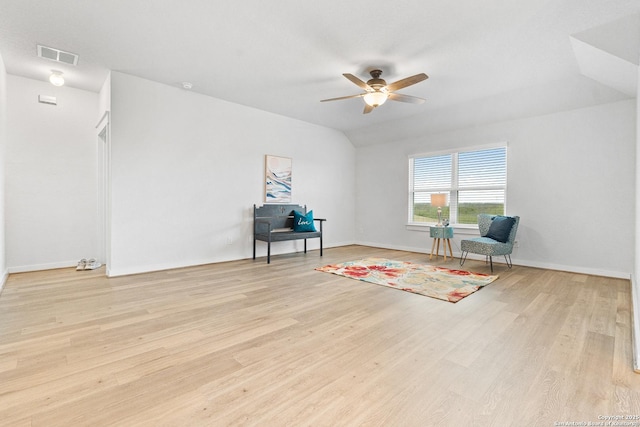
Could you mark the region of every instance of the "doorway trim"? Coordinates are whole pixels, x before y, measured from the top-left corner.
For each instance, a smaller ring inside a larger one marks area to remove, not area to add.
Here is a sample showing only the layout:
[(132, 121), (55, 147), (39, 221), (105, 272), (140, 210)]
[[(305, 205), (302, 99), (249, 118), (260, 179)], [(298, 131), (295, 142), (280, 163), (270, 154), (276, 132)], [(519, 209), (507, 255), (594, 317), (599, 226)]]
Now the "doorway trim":
[(107, 109), (96, 126), (97, 132), (97, 219), (97, 252), (98, 258), (105, 266), (106, 275), (110, 277), (111, 253), (110, 225), (111, 223), (111, 157), (110, 126), (110, 113)]

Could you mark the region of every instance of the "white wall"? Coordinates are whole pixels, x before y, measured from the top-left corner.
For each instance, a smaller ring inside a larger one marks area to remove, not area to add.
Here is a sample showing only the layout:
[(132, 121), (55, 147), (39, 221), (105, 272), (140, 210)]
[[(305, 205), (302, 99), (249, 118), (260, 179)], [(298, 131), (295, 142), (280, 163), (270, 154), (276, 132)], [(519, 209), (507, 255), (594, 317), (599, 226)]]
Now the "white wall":
[[(264, 201), (264, 155), (269, 154), (293, 158), (293, 203), (306, 204), (319, 217), (326, 217), (325, 247), (353, 243), (355, 176), (354, 171), (355, 149), (341, 132), (336, 131), (116, 72), (111, 73), (111, 196), (112, 206), (110, 275), (117, 275), (252, 257), (252, 206)], [(275, 243), (271, 249), (276, 253), (302, 250), (302, 241)], [(258, 257), (266, 254), (266, 244), (258, 241)], [(316, 239), (308, 241), (310, 250), (319, 247)]]
[[(10, 272), (61, 267), (75, 265), (79, 259), (94, 257), (96, 252), (96, 135), (95, 131), (98, 103), (98, 94), (66, 87), (57, 88), (46, 82), (8, 75), (7, 80), (8, 96), (6, 166), (6, 242), (7, 264)], [(58, 106), (38, 103), (38, 96), (41, 95), (57, 96)]]
[[(432, 243), (427, 231), (407, 230), (408, 178), (407, 155), (456, 148), (460, 148), (508, 141), (508, 180), (507, 213), (522, 217), (518, 233), (519, 248), (514, 249), (513, 262), (518, 264), (628, 278), (633, 269), (635, 185), (636, 104), (634, 99), (610, 104), (524, 119), (497, 123), (367, 147), (358, 147), (357, 160), (357, 240), (363, 244), (430, 252)], [(457, 229), (454, 252), (464, 234)]]
[[(427, 252), (431, 249), (427, 231), (413, 231), (406, 228), (407, 184), (407, 155), (431, 151), (509, 141), (509, 176), (508, 213), (522, 216), (514, 262), (521, 264), (628, 278), (634, 267), (635, 191), (636, 168), (635, 147), (640, 141), (636, 133), (637, 108), (634, 100), (396, 141), (357, 149), (339, 132), (115, 72), (110, 87), (101, 95), (8, 75), (6, 177), (6, 268), (15, 271), (73, 265), (79, 258), (92, 256), (96, 251), (96, 123), (110, 94), (112, 107), (112, 135), (112, 275), (116, 275), (251, 257), (251, 206), (263, 201), (264, 154), (293, 157), (294, 174), (293, 203), (306, 204), (320, 216), (327, 217), (325, 247), (355, 243)], [(301, 241), (275, 244), (274, 254), (302, 250)], [(57, 95), (59, 103), (56, 107), (37, 103), (37, 94)], [(258, 257), (266, 254), (265, 243), (258, 242)], [(458, 230), (454, 242), (457, 247), (463, 234)], [(608, 197), (605, 204), (594, 200), (601, 195)], [(310, 249), (317, 249), (317, 242), (310, 240)]]
[(7, 107), (7, 74), (1, 54), (0, 57), (0, 291), (1, 291), (8, 275), (6, 264), (5, 235), (5, 162), (6, 135), (7, 119), (6, 115)]

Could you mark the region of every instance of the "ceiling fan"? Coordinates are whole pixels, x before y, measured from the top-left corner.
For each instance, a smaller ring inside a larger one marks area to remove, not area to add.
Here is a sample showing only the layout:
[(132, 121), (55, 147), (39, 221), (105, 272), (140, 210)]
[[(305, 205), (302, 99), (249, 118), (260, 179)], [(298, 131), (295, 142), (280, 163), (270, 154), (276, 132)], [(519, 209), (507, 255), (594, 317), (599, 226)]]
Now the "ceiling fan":
[(351, 74), (345, 73), (342, 75), (361, 88), (366, 92), (359, 94), (321, 100), (321, 102), (333, 101), (361, 97), (365, 103), (363, 114), (370, 113), (375, 108), (383, 104), (388, 99), (396, 101), (418, 104), (425, 102), (425, 99), (407, 95), (395, 93), (395, 91), (420, 82), (429, 78), (426, 74), (422, 73), (402, 79), (388, 85), (386, 81), (380, 78), (382, 71), (378, 69), (370, 70), (371, 79), (366, 82)]

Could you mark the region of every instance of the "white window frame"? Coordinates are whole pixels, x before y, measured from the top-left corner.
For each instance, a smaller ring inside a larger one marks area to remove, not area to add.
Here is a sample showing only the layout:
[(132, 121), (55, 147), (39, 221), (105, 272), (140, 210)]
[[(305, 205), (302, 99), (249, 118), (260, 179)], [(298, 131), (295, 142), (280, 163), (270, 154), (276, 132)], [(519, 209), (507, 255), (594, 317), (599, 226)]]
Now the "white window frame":
[[(462, 228), (477, 228), (477, 224), (460, 224), (457, 222), (458, 210), (457, 204), (458, 200), (457, 193), (460, 191), (489, 190), (504, 190), (504, 215), (507, 211), (508, 154), (508, 146), (507, 141), (495, 144), (469, 147), (464, 147), (456, 149), (424, 153), (412, 154), (408, 156), (408, 198), (407, 225), (413, 227), (426, 227), (435, 225), (435, 222), (415, 222), (413, 209), (414, 205), (414, 193), (419, 192), (427, 193), (436, 191), (447, 193), (448, 197), (450, 213), (450, 226)], [(458, 157), (460, 153), (464, 153), (494, 149), (505, 148), (505, 182), (504, 186), (484, 186), (459, 188), (458, 175)], [(416, 191), (414, 188), (414, 159), (418, 158), (444, 156), (442, 155), (452, 155), (452, 181), (450, 187), (434, 188)]]

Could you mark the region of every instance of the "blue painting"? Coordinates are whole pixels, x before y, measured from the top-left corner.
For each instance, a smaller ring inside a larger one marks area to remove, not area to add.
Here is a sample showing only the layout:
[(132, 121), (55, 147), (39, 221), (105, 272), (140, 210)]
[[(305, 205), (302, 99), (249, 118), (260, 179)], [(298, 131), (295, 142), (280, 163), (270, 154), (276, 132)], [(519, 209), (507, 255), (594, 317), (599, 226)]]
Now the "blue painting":
[(291, 202), (292, 179), (292, 162), (291, 158), (266, 155), (265, 160), (265, 202), (270, 203), (287, 203)]

